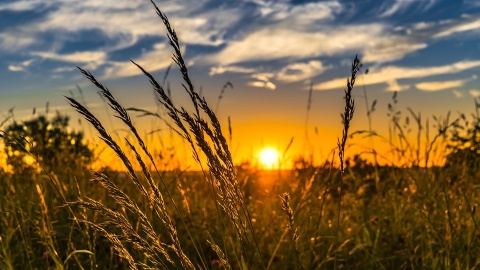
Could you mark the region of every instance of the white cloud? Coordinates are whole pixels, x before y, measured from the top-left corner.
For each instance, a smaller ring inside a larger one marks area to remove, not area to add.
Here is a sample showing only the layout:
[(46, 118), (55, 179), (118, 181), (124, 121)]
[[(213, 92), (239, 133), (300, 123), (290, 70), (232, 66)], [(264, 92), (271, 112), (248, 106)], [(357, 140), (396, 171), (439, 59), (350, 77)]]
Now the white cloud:
[(52, 72), (57, 73), (70, 72), (78, 69), (75, 68), (77, 67), (71, 66), (61, 66), (63, 67), (58, 67), (53, 69)]
[(419, 50), (427, 48), (427, 43), (422, 43), (411, 40), (403, 36), (393, 36), (387, 39), (373, 39), (369, 42), (373, 44), (364, 50), (363, 57), (363, 62), (388, 62), (401, 59), (406, 55)]
[(420, 8), (424, 11), (430, 8), (435, 4), (436, 0), (415, 1), (409, 0), (397, 0), (393, 1), (385, 1), (384, 3), (388, 4), (392, 4), (387, 8), (383, 7), (382, 9), (383, 11), (380, 15), (380, 17), (389, 17), (395, 14), (404, 12), (412, 5), (413, 5)]
[[(304, 32), (300, 32), (294, 29), (275, 27), (267, 27), (261, 28), (251, 33), (240, 39), (229, 42), (226, 48), (207, 59), (215, 63), (220, 63), (225, 65), (244, 62), (292, 58), (298, 59), (318, 56), (323, 55), (331, 55), (346, 51), (360, 48), (361, 44), (357, 42), (370, 38), (371, 34), (367, 34), (367, 29), (359, 29), (357, 25), (351, 28), (339, 29), (333, 33), (319, 32), (312, 33)], [(377, 27), (373, 27), (372, 33), (379, 32)], [(350, 39), (346, 39), (346, 35), (350, 35)]]
[[(391, 82), (392, 80), (409, 79), (415, 79), (444, 74), (452, 74), (477, 67), (480, 67), (480, 61), (461, 61), (449, 65), (429, 67), (407, 67), (389, 66), (376, 70), (372, 70), (369, 74), (365, 76), (363, 82), (367, 85), (371, 85)], [(342, 89), (346, 83), (346, 77), (344, 78), (339, 78), (317, 84), (314, 88), (317, 90)]]
[(244, 73), (249, 74), (254, 73), (250, 77), (260, 81), (269, 81), (274, 78), (279, 81), (286, 82), (294, 82), (307, 79), (323, 73), (326, 69), (331, 68), (324, 66), (320, 61), (312, 60), (304, 63), (302, 62), (287, 65), (277, 72), (259, 72), (259, 68), (247, 68), (239, 66), (220, 66), (211, 68), (209, 74), (211, 76), (225, 73), (229, 72), (234, 73)]
[(417, 22), (419, 23), (414, 23), (411, 28), (411, 30), (421, 30), (430, 29), (436, 25), (432, 22)]
[(216, 67), (212, 67), (210, 70), (209, 75), (212, 76), (225, 73), (252, 73), (256, 72), (256, 69), (252, 68), (247, 68), (239, 66), (220, 66)]
[(410, 89), (410, 85), (402, 85), (398, 84), (397, 80), (394, 79), (389, 81), (388, 80), (387, 85), (388, 85), (386, 90), (389, 91), (393, 92), (394, 91), (400, 92), (401, 91), (405, 91)]
[[(394, 14), (404, 10), (410, 6), (413, 2), (414, 1), (407, 1), (397, 0), (392, 2), (394, 3), (380, 14), (380, 17), (388, 17), (394, 15)], [(385, 3), (390, 3), (393, 1), (388, 1)]]
[(264, 81), (268, 81), (275, 76), (273, 73), (255, 73), (257, 74), (252, 74), (251, 77), (258, 80)]
[(478, 89), (471, 89), (470, 91), (469, 89), (469, 94), (473, 97), (480, 97), (480, 90)]
[(343, 7), (339, 1), (327, 1), (315, 3), (308, 3), (301, 5), (295, 5), (293, 6), (286, 2), (282, 1), (276, 1), (262, 2), (258, 1), (259, 6), (259, 11), (262, 17), (268, 17), (274, 21), (289, 21), (288, 24), (293, 24), (297, 25), (302, 24), (308, 24), (316, 21), (333, 19), (336, 15), (342, 11)]
[(36, 60), (34, 59), (29, 59), (31, 60), (26, 60), (20, 63), (16, 64), (12, 64), (8, 66), (8, 70), (14, 72), (26, 72), (28, 67)]
[(452, 92), (456, 98), (460, 98), (464, 96), (462, 92), (457, 90), (453, 90)]
[(257, 74), (252, 74), (251, 77), (252, 79), (253, 77), (254, 81), (248, 82), (248, 85), (261, 88), (265, 88), (270, 90), (274, 90), (276, 89), (276, 85), (270, 80), (276, 76), (272, 73), (255, 73)]
[(294, 82), (307, 79), (323, 73), (328, 67), (323, 66), (323, 64), (319, 61), (312, 60), (306, 63), (296, 63), (288, 65), (280, 70), (276, 77), (279, 81), (288, 82)]
[(276, 85), (271, 82), (267, 81), (252, 81), (254, 82), (249, 82), (248, 85), (261, 88), (265, 88), (273, 91), (274, 90), (276, 89)]
[(9, 71), (16, 72), (25, 71), (24, 67), (15, 65), (9, 65), (8, 68)]
[[(168, 53), (167, 45), (163, 43), (159, 43), (154, 46), (154, 50), (146, 52), (137, 59), (133, 59), (136, 63), (143, 67), (147, 72), (152, 72), (168, 67), (172, 62), (171, 55), (172, 54)], [(103, 77), (108, 78), (112, 78), (125, 77), (137, 75), (142, 73), (139, 68), (129, 61), (127, 62), (110, 62), (107, 64), (108, 66), (105, 70)], [(184, 51), (184, 48), (181, 50)]]
[(0, 33), (0, 45), (2, 49), (2, 50), (9, 51), (18, 51), (23, 49), (26, 47), (31, 45), (35, 43), (36, 41), (33, 35), (23, 35), (19, 29), (19, 31), (15, 30), (16, 31), (7, 31), (3, 33)]
[(460, 21), (452, 24), (442, 30), (441, 30), (433, 35), (434, 38), (439, 38), (449, 36), (458, 33), (466, 32), (471, 31), (476, 31), (478, 32), (480, 28), (480, 19), (475, 19), (477, 20)]
[(78, 51), (80, 52), (75, 52), (67, 54), (59, 54), (51, 52), (33, 52), (32, 55), (40, 57), (45, 59), (49, 59), (66, 62), (77, 63), (92, 63), (98, 62), (102, 63), (106, 60), (107, 56), (105, 52), (101, 51)]
[(461, 87), (467, 82), (471, 80), (466, 79), (468, 80), (459, 80), (441, 81), (437, 81), (423, 82), (415, 84), (416, 88), (423, 91), (427, 91), (431, 92), (438, 91), (455, 88)]
[(368, 24), (348, 25), (339, 26), (322, 25), (322, 27), (312, 26), (300, 29), (281, 24), (259, 28), (243, 37), (227, 42), (227, 46), (221, 51), (215, 54), (205, 57), (207, 62), (226, 65), (256, 61), (262, 61), (286, 59), (310, 59), (316, 57), (341, 55), (347, 53), (360, 53), (364, 55), (364, 62), (378, 62), (382, 63), (401, 59), (406, 55), (427, 47), (426, 42), (401, 33), (394, 32), (389, 25), (380, 23), (372, 23)]

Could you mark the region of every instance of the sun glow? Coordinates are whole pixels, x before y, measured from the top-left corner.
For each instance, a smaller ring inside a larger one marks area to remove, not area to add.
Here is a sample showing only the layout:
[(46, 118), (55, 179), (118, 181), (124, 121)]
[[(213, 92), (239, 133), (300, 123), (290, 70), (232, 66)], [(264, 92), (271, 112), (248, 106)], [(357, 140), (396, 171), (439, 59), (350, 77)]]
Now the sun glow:
[(259, 154), (259, 161), (261, 165), (262, 165), (264, 169), (274, 169), (278, 167), (279, 157), (279, 153), (276, 149), (269, 147), (262, 149)]

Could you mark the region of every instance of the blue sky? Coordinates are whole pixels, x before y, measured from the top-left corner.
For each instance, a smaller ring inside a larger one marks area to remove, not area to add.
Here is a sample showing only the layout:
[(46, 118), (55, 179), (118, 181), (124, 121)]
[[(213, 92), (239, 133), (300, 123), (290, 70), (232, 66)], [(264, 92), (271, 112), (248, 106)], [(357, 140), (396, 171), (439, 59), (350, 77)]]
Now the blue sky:
[[(406, 104), (430, 115), (473, 107), (472, 97), (480, 96), (478, 73), (480, 69), (480, 0), (403, 0), (389, 1), (367, 0), (338, 1), (198, 0), (165, 0), (156, 2), (161, 10), (166, 13), (178, 34), (196, 86), (203, 86), (205, 96), (214, 104), (220, 88), (228, 80), (234, 84), (234, 90), (226, 93), (222, 101), (223, 113), (235, 116), (239, 125), (245, 125), (260, 117), (276, 123), (303, 123), (305, 116), (305, 106), (309, 84), (313, 82), (315, 93), (312, 114), (325, 115), (334, 110), (335, 117), (342, 111), (341, 96), (352, 58), (358, 53), (369, 73), (358, 80), (367, 87), (372, 101), (375, 97), (384, 108), (393, 91), (401, 91)], [(127, 102), (147, 103), (146, 107), (154, 106), (147, 82), (129, 60), (134, 60), (161, 79), (165, 70), (172, 62), (164, 28), (148, 0), (28, 0), (0, 0), (0, 111), (4, 113), (13, 105), (19, 110), (19, 114), (44, 105), (47, 100), (62, 110), (67, 107), (62, 95), (66, 95), (78, 85), (83, 88), (92, 107), (100, 107), (100, 102), (95, 100), (95, 91), (74, 66), (79, 66), (89, 70)], [(339, 118), (325, 117), (312, 125), (327, 125), (339, 122)], [(131, 89), (143, 89), (145, 94), (137, 94)], [(291, 113), (285, 117), (285, 107), (291, 107)]]

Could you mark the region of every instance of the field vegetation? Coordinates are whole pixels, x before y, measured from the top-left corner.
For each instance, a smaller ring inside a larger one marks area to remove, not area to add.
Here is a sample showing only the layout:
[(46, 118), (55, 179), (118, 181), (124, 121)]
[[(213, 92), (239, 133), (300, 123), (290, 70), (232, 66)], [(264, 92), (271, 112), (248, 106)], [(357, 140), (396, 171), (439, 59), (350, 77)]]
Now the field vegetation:
[[(114, 94), (87, 70), (78, 69), (98, 89), (114, 116), (130, 131), (124, 138), (113, 134), (82, 102), (72, 97), (66, 100), (95, 130), (101, 140), (121, 161), (122, 167), (106, 167), (93, 171), (91, 165), (97, 157), (94, 147), (86, 141), (82, 132), (70, 130), (68, 116), (34, 112), (32, 119), (20, 123), (9, 117), (2, 122), (3, 156), (7, 165), (0, 173), (0, 269), (476, 269), (480, 268), (479, 202), (480, 180), (480, 105), (475, 101), (476, 114), (440, 117), (431, 120), (432, 124), (410, 109), (405, 112), (398, 110), (396, 92), (389, 106), (390, 134), (383, 136), (370, 128), (358, 131), (350, 131), (350, 123), (356, 119), (354, 96), (358, 72), (365, 72), (359, 58), (355, 57), (345, 89), (345, 107), (341, 108), (343, 129), (339, 131), (338, 146), (321, 166), (304, 156), (297, 157), (292, 170), (261, 170), (250, 164), (234, 164), (230, 151), (229, 126), (223, 128), (216, 116), (222, 93), (214, 110), (196, 90), (189, 76), (179, 41), (165, 14), (152, 2), (154, 9), (165, 26), (175, 62), (183, 77), (183, 88), (190, 98), (191, 104), (178, 105), (172, 101), (169, 90), (146, 70), (132, 61), (141, 71), (152, 88), (166, 116), (138, 108), (125, 108), (115, 98)], [(201, 167), (202, 171), (186, 171), (170, 166), (172, 158), (158, 153), (175, 153), (174, 145), (158, 150), (141, 136), (131, 119), (138, 114), (165, 121), (174, 134), (183, 138), (191, 154)], [(348, 142), (354, 135), (368, 138), (369, 151), (355, 155), (349, 153)], [(374, 148), (376, 140), (389, 143), (391, 164), (378, 163), (381, 154)], [(366, 102), (369, 118), (374, 111), (377, 102)]]

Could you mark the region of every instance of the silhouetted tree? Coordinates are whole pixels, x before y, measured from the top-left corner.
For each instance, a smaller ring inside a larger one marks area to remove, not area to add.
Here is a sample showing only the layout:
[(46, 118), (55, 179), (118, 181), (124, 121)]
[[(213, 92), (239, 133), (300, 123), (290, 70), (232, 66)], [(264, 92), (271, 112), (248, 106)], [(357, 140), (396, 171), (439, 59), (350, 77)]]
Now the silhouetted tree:
[(7, 164), (12, 166), (14, 173), (34, 172), (39, 169), (39, 164), (49, 172), (55, 172), (57, 175), (66, 173), (71, 174), (84, 169), (90, 164), (93, 158), (93, 152), (88, 146), (84, 140), (84, 136), (82, 132), (70, 132), (68, 127), (69, 117), (57, 113), (57, 115), (50, 120), (44, 115), (37, 116), (36, 118), (19, 123), (15, 121), (11, 125), (7, 127), (3, 134)]

